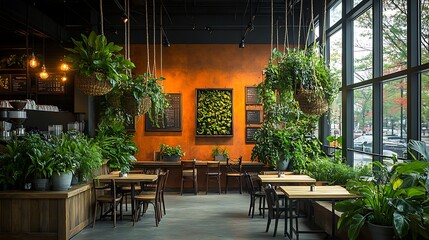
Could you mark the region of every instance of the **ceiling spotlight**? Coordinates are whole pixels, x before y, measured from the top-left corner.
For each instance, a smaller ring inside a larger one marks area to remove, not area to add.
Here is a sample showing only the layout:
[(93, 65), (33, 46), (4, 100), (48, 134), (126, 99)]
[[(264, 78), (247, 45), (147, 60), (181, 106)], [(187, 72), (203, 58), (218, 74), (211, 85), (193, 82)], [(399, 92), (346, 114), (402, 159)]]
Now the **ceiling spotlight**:
[(206, 30), (209, 32), (210, 35), (213, 31), (213, 30), (210, 26), (206, 26), (205, 29)]
[(124, 23), (127, 23), (129, 19), (127, 15), (124, 13), (121, 18)]
[(246, 39), (242, 38), (239, 44), (239, 48), (244, 48), (245, 46), (244, 42), (245, 40)]
[(163, 46), (168, 47), (172, 46), (171, 45), (167, 37), (165, 35), (163, 38)]

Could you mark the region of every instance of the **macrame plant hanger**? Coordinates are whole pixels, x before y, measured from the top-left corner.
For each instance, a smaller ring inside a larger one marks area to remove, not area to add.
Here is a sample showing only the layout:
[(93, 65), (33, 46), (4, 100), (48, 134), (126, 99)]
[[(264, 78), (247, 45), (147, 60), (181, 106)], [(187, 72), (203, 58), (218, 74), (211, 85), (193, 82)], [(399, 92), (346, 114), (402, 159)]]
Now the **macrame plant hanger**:
[(103, 5), (102, 1), (104, 0), (100, 0), (100, 10), (101, 26), (101, 34), (104, 35), (104, 26), (103, 17), (104, 19), (103, 14)]

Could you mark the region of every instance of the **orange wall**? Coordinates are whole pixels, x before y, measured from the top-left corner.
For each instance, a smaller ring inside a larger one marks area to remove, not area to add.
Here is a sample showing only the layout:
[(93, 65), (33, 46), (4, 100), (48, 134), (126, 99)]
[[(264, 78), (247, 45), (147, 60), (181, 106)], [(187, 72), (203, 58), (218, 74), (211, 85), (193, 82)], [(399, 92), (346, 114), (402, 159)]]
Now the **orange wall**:
[[(217, 145), (226, 146), (232, 158), (242, 156), (244, 161), (250, 161), (251, 152), (254, 144), (245, 144), (245, 86), (256, 85), (262, 81), (262, 71), (267, 64), (270, 54), (270, 45), (248, 45), (243, 49), (238, 48), (238, 44), (212, 44), (208, 45), (198, 44), (179, 44), (163, 49), (163, 76), (167, 79), (162, 83), (166, 93), (182, 93), (182, 132), (144, 132), (144, 118), (140, 118), (136, 124), (135, 141), (139, 149), (137, 160), (142, 161), (153, 160), (153, 151), (159, 151), (159, 145), (163, 143), (173, 146), (180, 144), (186, 153), (185, 159), (210, 160), (212, 148)], [(233, 88), (233, 112), (234, 136), (230, 138), (195, 138), (195, 88)], [(136, 73), (146, 72), (146, 45), (131, 45), (131, 59), (137, 65)], [(160, 55), (157, 51), (157, 76), (160, 76)]]

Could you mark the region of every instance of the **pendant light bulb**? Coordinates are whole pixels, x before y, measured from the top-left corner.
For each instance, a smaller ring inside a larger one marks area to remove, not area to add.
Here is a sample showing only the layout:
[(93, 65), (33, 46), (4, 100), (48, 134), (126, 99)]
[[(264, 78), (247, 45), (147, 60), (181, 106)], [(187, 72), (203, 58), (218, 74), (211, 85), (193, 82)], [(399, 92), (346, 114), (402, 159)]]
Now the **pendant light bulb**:
[(63, 82), (66, 82), (67, 81), (67, 77), (65, 72), (64, 74), (61, 78), (62, 83)]
[(44, 64), (43, 63), (42, 70), (39, 75), (42, 80), (43, 78), (43, 80), (48, 78), (49, 76), (50, 75), (46, 72), (46, 68)]
[(60, 70), (64, 72), (67, 72), (70, 68), (68, 64), (66, 62), (62, 61), (60, 66)]
[(33, 52), (31, 57), (29, 61), (29, 65), (31, 68), (35, 68), (38, 67), (39, 63), (36, 58), (34, 54), (34, 52)]

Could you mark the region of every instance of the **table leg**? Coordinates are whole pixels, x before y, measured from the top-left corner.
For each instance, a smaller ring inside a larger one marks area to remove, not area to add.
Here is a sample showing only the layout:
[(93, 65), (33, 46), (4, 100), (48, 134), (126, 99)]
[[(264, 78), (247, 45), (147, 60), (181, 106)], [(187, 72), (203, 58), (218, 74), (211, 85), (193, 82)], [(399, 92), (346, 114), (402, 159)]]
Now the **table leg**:
[(136, 218), (135, 213), (135, 203), (134, 199), (135, 193), (135, 184), (133, 183), (131, 183), (131, 201), (132, 217), (134, 222), (135, 216)]
[(335, 234), (336, 227), (335, 220), (335, 210), (334, 208), (335, 204), (335, 200), (332, 200), (331, 204), (332, 202), (332, 230), (331, 230), (332, 232), (331, 239), (336, 239)]

